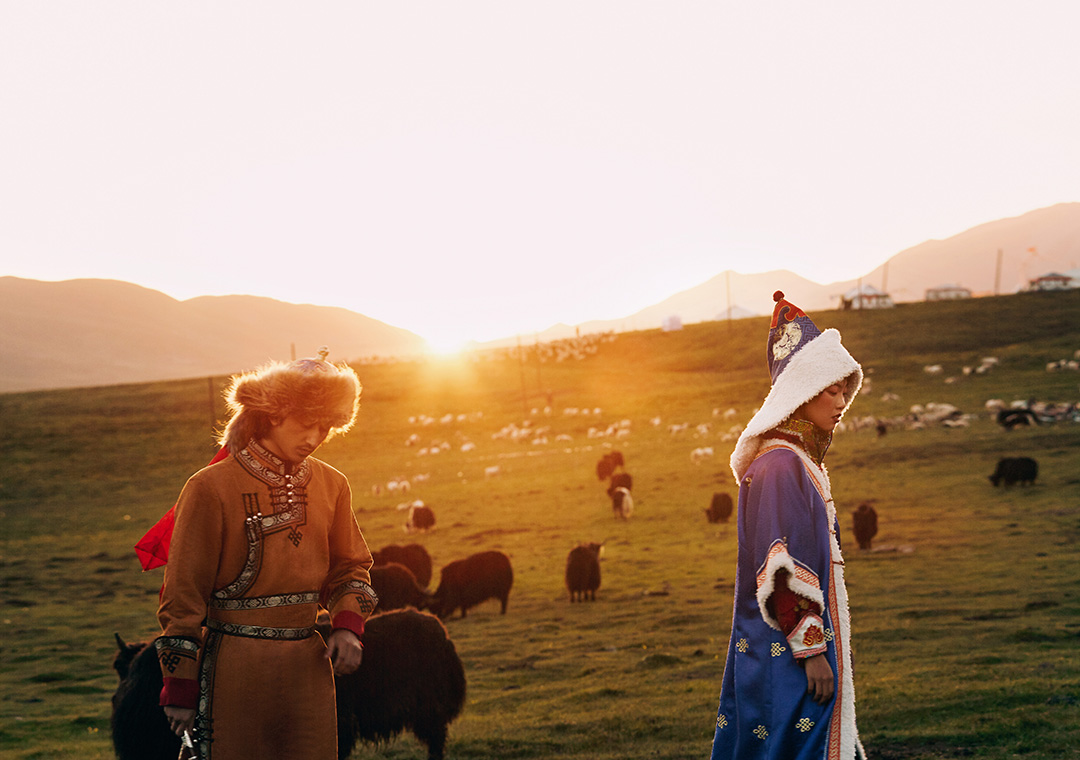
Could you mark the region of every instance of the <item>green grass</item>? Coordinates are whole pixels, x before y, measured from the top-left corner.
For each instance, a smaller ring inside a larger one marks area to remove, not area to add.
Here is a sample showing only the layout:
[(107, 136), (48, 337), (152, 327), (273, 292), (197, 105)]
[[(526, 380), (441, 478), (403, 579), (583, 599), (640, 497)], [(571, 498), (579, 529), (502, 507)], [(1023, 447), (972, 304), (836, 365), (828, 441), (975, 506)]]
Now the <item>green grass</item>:
[[(319, 455), (351, 477), (358, 519), (372, 547), (406, 540), (395, 498), (372, 496), (371, 486), (397, 476), (430, 475), (411, 492), (437, 510), (437, 530), (420, 538), (439, 565), (481, 549), (502, 548), (514, 562), (515, 584), (505, 618), (492, 601), (446, 624), (466, 665), (469, 699), (453, 727), (447, 753), (453, 758), (696, 758), (708, 753), (728, 636), (735, 560), (735, 526), (706, 524), (702, 511), (716, 489), (736, 493), (726, 461), (733, 445), (713, 410), (734, 407), (744, 424), (769, 389), (764, 359), (765, 319), (618, 335), (584, 360), (539, 365), (507, 356), (456, 364), (440, 361), (359, 366), (365, 389), (357, 430), (324, 446)], [(1077, 575), (1080, 528), (1080, 427), (1070, 422), (1005, 433), (982, 410), (987, 398), (1077, 401), (1080, 374), (1045, 372), (1046, 362), (1069, 357), (1080, 345), (1080, 291), (905, 306), (882, 312), (833, 312), (812, 315), (822, 328), (836, 326), (872, 381), (851, 414), (900, 416), (913, 404), (951, 403), (976, 416), (968, 429), (895, 430), (880, 439), (871, 430), (838, 434), (828, 459), (844, 533), (853, 618), (860, 730), (873, 758), (1076, 758), (1080, 744), (1080, 608)], [(0, 396), (0, 753), (5, 758), (107, 758), (114, 631), (131, 640), (153, 636), (160, 571), (141, 573), (130, 547), (173, 501), (186, 478), (213, 455), (212, 428), (224, 413), (201, 380)], [(562, 582), (564, 556), (576, 542), (605, 540), (604, 581), (595, 604), (569, 604)], [(629, 523), (616, 522), (592, 467), (612, 444), (623, 452), (635, 481), (635, 515)], [(1041, 472), (1034, 488), (993, 489), (986, 479), (1000, 456), (1035, 455)], [(881, 517), (876, 545), (897, 550), (858, 553), (850, 536), (850, 510), (869, 499)], [(493, 439), (493, 432), (528, 419), (534, 427), (550, 426), (547, 446)], [(386, 747), (358, 749), (357, 757), (422, 758), (420, 744), (406, 735)], [(629, 439), (587, 438), (588, 429), (631, 419)], [(403, 443), (414, 432), (425, 447), (447, 440), (451, 450), (423, 457)], [(993, 373), (964, 376), (960, 370), (991, 354), (1002, 360)], [(695, 467), (688, 452), (701, 444), (715, 447), (716, 459)], [(555, 399), (553, 416), (531, 415), (551, 391)], [(566, 407), (602, 409), (600, 416), (563, 416)], [(922, 366), (942, 363), (945, 375), (929, 378)], [(691, 430), (673, 437), (666, 426), (683, 421)], [(484, 467), (499, 463), (501, 475), (485, 480)], [(427, 427), (408, 422), (421, 414), (437, 420)], [(695, 438), (694, 425), (708, 422), (711, 432)], [(468, 416), (443, 426), (445, 414)]]

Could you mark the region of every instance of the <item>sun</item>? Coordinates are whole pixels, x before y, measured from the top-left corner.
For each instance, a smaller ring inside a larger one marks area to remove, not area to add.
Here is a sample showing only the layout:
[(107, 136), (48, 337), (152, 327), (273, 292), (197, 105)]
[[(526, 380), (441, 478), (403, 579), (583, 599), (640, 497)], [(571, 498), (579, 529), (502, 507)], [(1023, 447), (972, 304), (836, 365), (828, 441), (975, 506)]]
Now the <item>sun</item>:
[(432, 355), (447, 358), (457, 357), (463, 353), (466, 347), (467, 342), (459, 338), (445, 335), (426, 336), (426, 341), (428, 352)]

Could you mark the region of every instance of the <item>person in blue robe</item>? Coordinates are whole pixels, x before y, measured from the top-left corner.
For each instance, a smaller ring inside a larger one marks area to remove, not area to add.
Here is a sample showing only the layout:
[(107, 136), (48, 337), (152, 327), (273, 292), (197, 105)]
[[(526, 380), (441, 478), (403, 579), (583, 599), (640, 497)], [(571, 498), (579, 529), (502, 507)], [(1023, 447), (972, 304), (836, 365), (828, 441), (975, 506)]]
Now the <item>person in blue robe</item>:
[(843, 346), (835, 328), (821, 332), (805, 314), (778, 292), (766, 350), (773, 385), (764, 403), (742, 432), (730, 461), (738, 485), (738, 552), (732, 624), (712, 750), (712, 760), (795, 759), (851, 760), (865, 755), (856, 729), (854, 681), (852, 675), (850, 621), (835, 506), (823, 460), (835, 427), (861, 387), (862, 369)]

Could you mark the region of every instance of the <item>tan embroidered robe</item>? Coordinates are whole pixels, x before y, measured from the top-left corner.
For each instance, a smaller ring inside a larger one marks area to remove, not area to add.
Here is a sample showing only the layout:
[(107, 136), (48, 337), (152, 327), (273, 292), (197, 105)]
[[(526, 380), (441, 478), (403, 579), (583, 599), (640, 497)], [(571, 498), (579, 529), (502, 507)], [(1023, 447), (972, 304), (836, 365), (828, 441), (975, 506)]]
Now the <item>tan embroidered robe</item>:
[(156, 642), (165, 681), (161, 704), (197, 708), (196, 726), (203, 760), (265, 758), (336, 759), (336, 721), (333, 677), (324, 642), (313, 629), (320, 604), (328, 609), (334, 626), (362, 633), (364, 620), (378, 603), (367, 573), (373, 560), (351, 510), (351, 493), (345, 475), (313, 457), (291, 467), (254, 442), (244, 450), (196, 473), (186, 484), (176, 505), (176, 520), (158, 615), (163, 634)]

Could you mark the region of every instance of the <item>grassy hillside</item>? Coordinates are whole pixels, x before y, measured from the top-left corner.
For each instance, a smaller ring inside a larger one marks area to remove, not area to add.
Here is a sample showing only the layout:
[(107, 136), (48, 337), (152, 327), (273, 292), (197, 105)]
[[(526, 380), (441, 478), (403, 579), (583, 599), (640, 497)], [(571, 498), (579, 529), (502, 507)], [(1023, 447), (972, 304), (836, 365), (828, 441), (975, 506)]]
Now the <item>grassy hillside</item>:
[[(370, 492), (393, 477), (428, 476), (411, 491), (437, 511), (437, 529), (419, 538), (440, 565), (482, 549), (503, 549), (514, 562), (515, 584), (505, 618), (494, 601), (446, 624), (466, 665), (469, 693), (465, 712), (452, 726), (448, 754), (455, 758), (693, 758), (709, 752), (729, 627), (735, 556), (734, 525), (708, 525), (702, 512), (714, 491), (736, 492), (727, 463), (730, 425), (746, 422), (769, 388), (764, 355), (767, 319), (618, 335), (579, 360), (538, 364), (532, 356), (359, 367), (365, 387), (359, 427), (318, 454), (350, 476), (358, 520), (372, 547), (405, 540), (397, 498)], [(838, 433), (828, 459), (844, 535), (855, 640), (860, 730), (873, 758), (1075, 757), (1080, 746), (1080, 604), (1076, 574), (1080, 528), (1080, 426), (1068, 422), (1005, 433), (982, 409), (987, 398), (1080, 401), (1080, 373), (1047, 373), (1045, 366), (1080, 349), (1080, 291), (901, 306), (890, 311), (812, 313), (820, 327), (838, 327), (871, 381), (850, 414), (900, 417), (912, 404), (950, 403), (973, 415), (969, 428)], [(152, 636), (160, 571), (141, 573), (130, 547), (173, 501), (187, 476), (213, 456), (212, 429), (223, 415), (220, 379), (0, 396), (0, 635), (0, 752), (6, 758), (107, 758), (114, 630), (130, 640)], [(569, 604), (562, 582), (564, 556), (575, 543), (605, 540), (604, 581), (595, 604)], [(629, 523), (616, 522), (592, 468), (611, 446), (620, 449), (634, 478), (635, 514)], [(1024, 454), (1040, 460), (1039, 484), (1031, 488), (993, 489), (986, 479), (1000, 456)], [(872, 501), (880, 516), (879, 552), (859, 553), (850, 535), (850, 513), (860, 501)], [(380, 750), (364, 747), (355, 756), (422, 758), (420, 747), (409, 735)], [(548, 428), (545, 444), (491, 437), (507, 425)], [(628, 438), (589, 438), (588, 431), (629, 419)], [(986, 375), (963, 375), (961, 368), (993, 354), (1001, 364)], [(708, 444), (716, 458), (694, 466), (688, 453)], [(925, 364), (942, 364), (943, 375), (926, 376)], [(484, 468), (496, 464), (502, 473), (485, 479)], [(681, 423), (690, 428), (673, 436), (667, 426)], [(713, 415), (735, 408), (734, 422)]]

